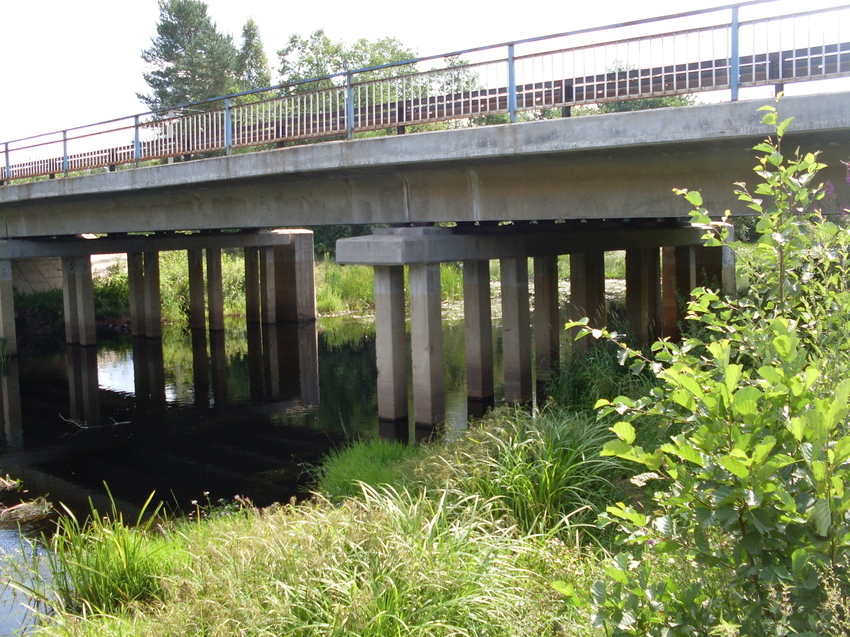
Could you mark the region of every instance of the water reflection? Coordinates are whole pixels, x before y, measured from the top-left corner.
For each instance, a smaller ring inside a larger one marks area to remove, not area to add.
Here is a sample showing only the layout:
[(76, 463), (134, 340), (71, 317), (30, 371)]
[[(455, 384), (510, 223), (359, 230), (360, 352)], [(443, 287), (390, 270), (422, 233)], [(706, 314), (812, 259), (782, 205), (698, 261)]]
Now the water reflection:
[[(407, 442), (426, 439), (436, 434), (432, 428), (416, 428), (406, 423), (380, 423), (377, 418), (374, 327), (360, 322), (324, 319), (317, 324), (286, 325), (208, 333), (202, 330), (167, 333), (162, 339), (124, 338), (92, 347), (69, 346), (62, 352), (11, 360), (1, 379), (5, 444), (0, 462), (3, 471), (23, 480), (34, 496), (43, 494), (85, 513), (91, 496), (99, 508), (107, 506), (103, 483), (107, 483), (126, 515), (133, 515), (153, 489), (172, 509), (191, 509), (191, 502), (246, 495), (260, 505), (287, 500), (307, 489), (308, 469), (333, 446), (352, 436), (383, 436)], [(463, 325), (445, 325), (448, 431), (465, 428), (468, 410), (488, 407), (468, 405), (464, 389)]]

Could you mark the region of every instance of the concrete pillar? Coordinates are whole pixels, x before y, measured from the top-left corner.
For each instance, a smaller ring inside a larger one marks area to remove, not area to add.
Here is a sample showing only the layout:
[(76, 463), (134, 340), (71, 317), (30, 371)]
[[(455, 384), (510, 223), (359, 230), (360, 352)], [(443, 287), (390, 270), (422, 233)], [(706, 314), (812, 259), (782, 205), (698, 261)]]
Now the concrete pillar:
[(207, 274), (207, 293), (209, 312), (209, 327), (210, 331), (224, 331), (223, 284), (223, 279), (221, 253), (221, 248), (206, 248)]
[(127, 253), (129, 299), (131, 322), (131, 332), (133, 336), (146, 336), (145, 328), (147, 323), (144, 282), (144, 258), (142, 253)]
[(66, 342), (70, 344), (92, 345), (96, 342), (92, 277), (90, 257), (84, 256), (61, 258)]
[(503, 362), (505, 378), (505, 400), (509, 402), (525, 403), (532, 399), (531, 337), (530, 313), (528, 291), (528, 262), (526, 258), (500, 259), (502, 305), (503, 341)]
[(629, 328), (638, 344), (647, 344), (656, 340), (660, 331), (661, 305), (660, 255), (657, 248), (626, 250), (626, 311)]
[(440, 264), (416, 264), (409, 267), (411, 340), (413, 401), (414, 405), (414, 423), (425, 425), (433, 425), (445, 420), (444, 366), (443, 357), (443, 342), (441, 318), (441, 301)]
[(556, 256), (534, 257), (534, 290), (535, 294), (534, 323), (535, 357), (537, 377), (537, 383), (539, 387), (547, 381), (553, 368), (558, 365), (560, 350), (560, 328), (558, 278), (558, 260)]
[(463, 281), (467, 398), (477, 401), (492, 401), (494, 396), (494, 369), (490, 287), (489, 261), (465, 261), (463, 265)]
[(375, 284), (376, 336), (377, 371), (378, 375), (377, 386), (378, 415), (380, 419), (394, 421), (408, 418), (408, 364), (405, 319), (404, 268), (400, 266), (374, 266)]
[(259, 324), (261, 320), (260, 285), (259, 248), (255, 247), (244, 247), (246, 302), (246, 322), (249, 324)]
[(65, 327), (65, 333), (66, 343), (71, 344), (79, 343), (79, 314), (77, 306), (78, 295), (76, 289), (77, 282), (74, 269), (75, 263), (75, 257), (62, 257), (61, 262), (62, 276), (63, 304)]
[[(571, 314), (572, 319), (589, 318), (589, 326), (598, 328), (605, 327), (607, 320), (607, 316), (605, 300), (605, 282), (604, 251), (594, 251), (592, 252), (570, 254), (570, 263), (571, 298), (570, 302)], [(573, 343), (573, 348), (580, 350), (588, 348), (592, 345), (592, 340), (587, 337)]]
[(282, 321), (293, 322), (298, 320), (298, 282), (295, 249), (294, 245), (284, 245), (274, 247), (274, 266), (276, 315), (278, 322)]
[(145, 335), (149, 338), (162, 338), (162, 318), (159, 261), (159, 253), (155, 251), (143, 252), (144, 264), (144, 273), (143, 282), (145, 317)]
[(196, 248), (187, 250), (189, 289), (189, 327), (194, 330), (201, 329), (206, 329), (206, 308), (204, 284), (203, 250)]
[(82, 256), (75, 259), (76, 288), (77, 300), (76, 304), (79, 320), (79, 344), (85, 346), (96, 345), (96, 331), (94, 311), (93, 285), (91, 263), (90, 256)]
[(314, 262), (314, 244), (312, 231), (296, 231), (291, 235), (293, 241), (295, 265), (296, 307), (296, 321), (315, 321), (317, 316), (315, 289)]
[(662, 336), (676, 340), (681, 337), (680, 323), (684, 318), (691, 293), (696, 286), (696, 266), (694, 246), (662, 247)]
[(0, 260), (0, 337), (4, 340), (6, 353), (12, 355), (17, 354), (17, 348), (12, 271), (12, 262), (9, 260)]
[(264, 324), (273, 324), (277, 322), (277, 301), (275, 267), (275, 250), (273, 246), (264, 246), (259, 249), (259, 255), (261, 310), (261, 319)]

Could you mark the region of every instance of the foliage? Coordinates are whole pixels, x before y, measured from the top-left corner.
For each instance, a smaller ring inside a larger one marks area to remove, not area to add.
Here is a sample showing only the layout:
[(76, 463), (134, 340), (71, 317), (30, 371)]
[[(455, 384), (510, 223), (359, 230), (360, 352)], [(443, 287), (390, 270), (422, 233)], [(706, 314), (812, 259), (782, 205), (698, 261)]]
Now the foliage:
[[(290, 83), (344, 73), (360, 69), (413, 59), (416, 57), (416, 51), (406, 48), (398, 39), (389, 37), (372, 41), (362, 38), (349, 45), (342, 41), (332, 41), (321, 28), (309, 34), (306, 38), (296, 34), (291, 35), (285, 47), (278, 51), (280, 63), (279, 71), (282, 83)], [(405, 67), (393, 67), (357, 75), (357, 82), (398, 75), (405, 72)], [(289, 92), (298, 92), (338, 85), (340, 81), (327, 80), (317, 84), (312, 83), (303, 87), (291, 87), (285, 90)]]
[(236, 58), (236, 72), (240, 91), (245, 91), (267, 87), (271, 86), (271, 74), (267, 57), (259, 33), (259, 27), (253, 19), (247, 19), (242, 31), (242, 44)]
[(138, 98), (153, 110), (167, 109), (243, 91), (266, 87), (271, 84), (270, 69), (256, 23), (250, 18), (243, 27), (241, 46), (237, 49), (231, 35), (220, 33), (207, 12), (209, 7), (201, 0), (159, 0), (160, 13), (156, 37), (152, 38), (152, 46), (142, 52), (142, 59), (150, 68), (143, 76), (152, 92), (148, 94), (137, 94)]
[(152, 46), (142, 52), (142, 58), (151, 70), (143, 74), (145, 81), (152, 90), (150, 94), (137, 94), (138, 98), (153, 110), (171, 108), (237, 92), (236, 68), (237, 52), (231, 36), (220, 33), (207, 13), (207, 4), (200, 0), (160, 0), (159, 5), (160, 12), (156, 38), (152, 38)]
[[(755, 147), (761, 154), (755, 170), (762, 180), (752, 195), (743, 183), (737, 186), (738, 197), (758, 214), (760, 269), (751, 273), (750, 293), (739, 301), (722, 299), (709, 290), (697, 290), (689, 307), (689, 319), (704, 327), (710, 339), (655, 343), (655, 360), (623, 348), (635, 371), (650, 366), (661, 385), (637, 401), (624, 397), (598, 401), (602, 416), (618, 414), (623, 418), (611, 428), (618, 438), (606, 444), (603, 454), (637, 462), (649, 471), (642, 478), (662, 481), (666, 488), (655, 493), (656, 510), (646, 515), (620, 503), (607, 508), (606, 520), (617, 523), (631, 549), (614, 556), (603, 579), (586, 596), (562, 583), (557, 585), (574, 603), (592, 605), (596, 622), (616, 635), (815, 634), (818, 607), (827, 597), (820, 574), (824, 568), (846, 582), (846, 557), (850, 542), (850, 439), (847, 435), (850, 394), (846, 330), (848, 318), (846, 253), (850, 234), (816, 218), (812, 205), (823, 195), (813, 179), (822, 166), (813, 153), (784, 156), (779, 145), (790, 120), (779, 121), (775, 108), (768, 107), (763, 122), (776, 127), (776, 141), (768, 140)], [(669, 423), (670, 441), (648, 451), (636, 443), (636, 430), (646, 420)], [(667, 558), (697, 567), (699, 577), (683, 582), (657, 573), (657, 564)], [(698, 192), (680, 191), (695, 208), (695, 221), (710, 222)], [(816, 245), (810, 237), (814, 225), (824, 242)], [(720, 246), (720, 239), (710, 233), (707, 244)], [(722, 239), (725, 224), (714, 224)]]
[(626, 112), (660, 108), (686, 106), (694, 104), (694, 98), (690, 95), (673, 95), (669, 96), (645, 98), (608, 102), (603, 103), (598, 105), (597, 112), (601, 114), (607, 113)]

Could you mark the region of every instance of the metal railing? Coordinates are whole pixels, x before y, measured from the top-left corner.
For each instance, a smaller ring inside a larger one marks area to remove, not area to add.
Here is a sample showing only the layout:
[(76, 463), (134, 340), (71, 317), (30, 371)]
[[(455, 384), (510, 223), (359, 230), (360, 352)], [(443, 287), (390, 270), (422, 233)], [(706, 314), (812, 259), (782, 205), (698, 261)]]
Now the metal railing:
[[(137, 166), (152, 160), (279, 146), (288, 142), (353, 137), (356, 133), (390, 129), (404, 132), (406, 127), (459, 120), (458, 126), (482, 123), (479, 119), (502, 114), (512, 123), (523, 110), (551, 114), (571, 106), (729, 89), (732, 101), (744, 87), (850, 76), (850, 4), (778, 16), (770, 14), (774, 0), (753, 0), (720, 7), (495, 45), (353, 71), (210, 100), (165, 111), (151, 112), (0, 144), (0, 184), (13, 180)], [(765, 13), (741, 20), (743, 10)]]

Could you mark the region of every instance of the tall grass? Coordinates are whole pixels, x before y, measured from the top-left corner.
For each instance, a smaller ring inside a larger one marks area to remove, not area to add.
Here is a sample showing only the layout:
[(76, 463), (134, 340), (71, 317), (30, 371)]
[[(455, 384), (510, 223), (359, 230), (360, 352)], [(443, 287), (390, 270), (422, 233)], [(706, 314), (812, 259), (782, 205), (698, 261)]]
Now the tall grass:
[[(47, 542), (48, 550), (43, 553), (50, 577), (36, 586), (42, 602), (61, 610), (85, 615), (115, 612), (133, 604), (148, 602), (161, 598), (163, 594), (163, 577), (166, 570), (180, 560), (177, 554), (178, 542), (167, 542), (155, 536), (152, 527), (159, 507), (146, 522), (143, 518), (154, 496), (150, 495), (133, 527), (126, 525), (121, 514), (116, 511), (114, 504), (110, 515), (102, 515), (93, 507), (88, 519), (82, 523), (68, 508), (58, 520), (56, 532)], [(37, 569), (32, 575), (36, 577), (42, 572)]]
[(590, 574), (568, 555), (550, 553), (548, 545), (519, 533), (501, 521), (494, 502), (479, 496), (465, 496), (444, 491), (380, 489), (364, 486), (359, 497), (344, 499), (337, 507), (324, 500), (218, 516), (203, 521), (179, 523), (167, 536), (185, 551), (186, 560), (171, 560), (168, 576), (161, 579), (161, 603), (138, 607), (137, 611), (89, 616), (86, 622), (63, 610), (46, 619), (42, 635), (222, 636), (228, 635), (349, 636), (469, 636), (512, 637), (550, 633), (557, 603), (545, 577), (527, 566), (556, 563), (558, 572), (586, 587)]

